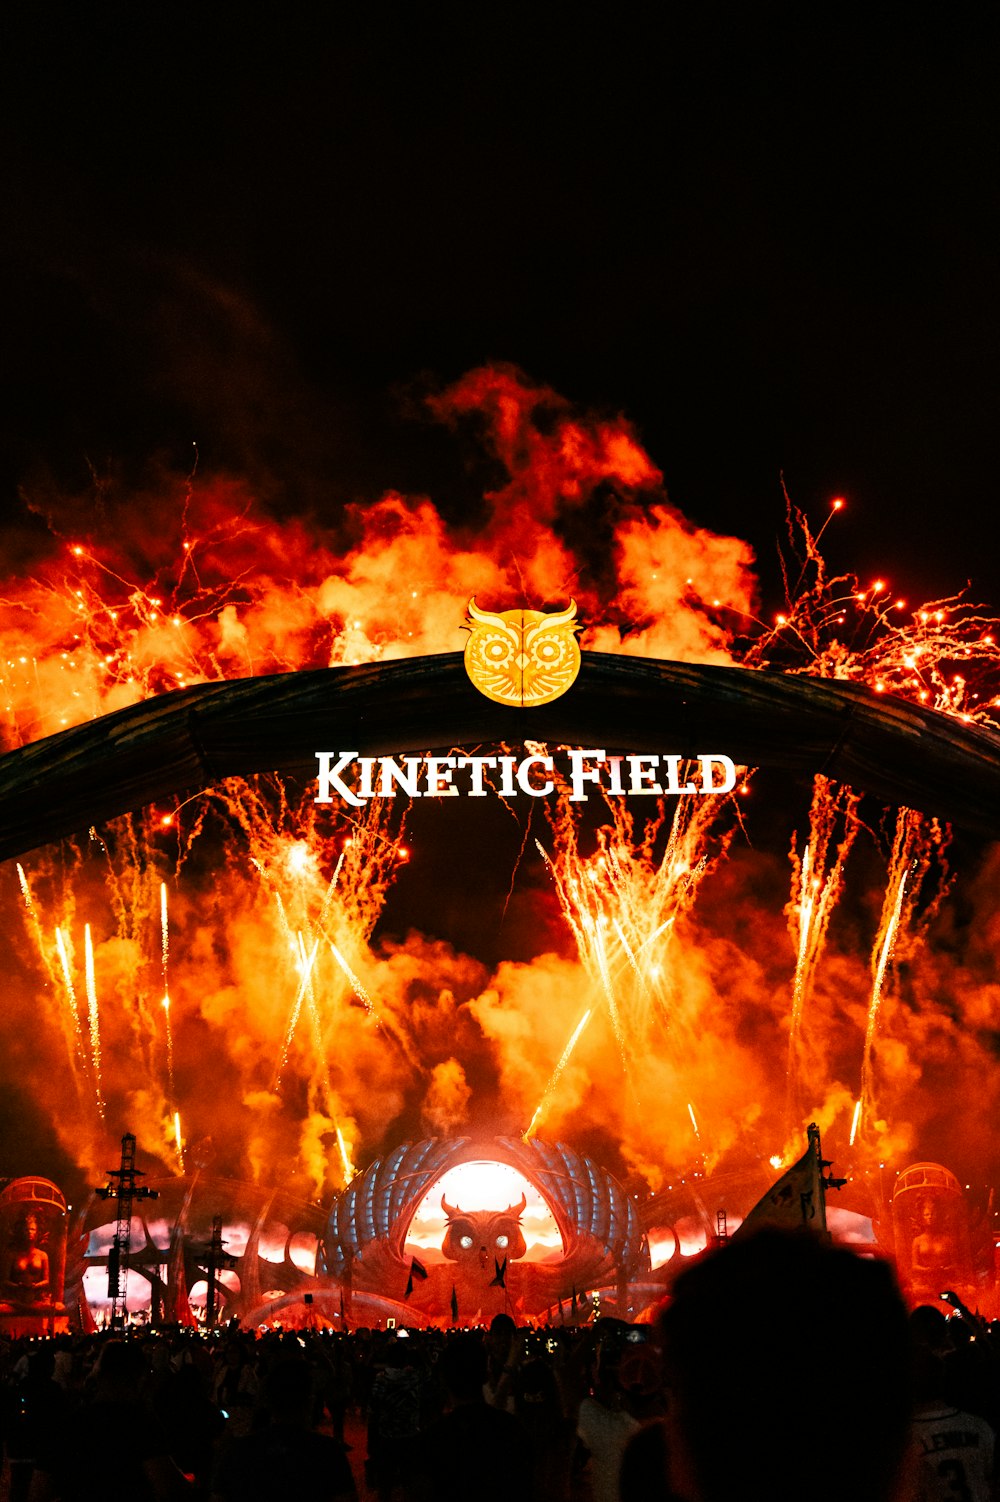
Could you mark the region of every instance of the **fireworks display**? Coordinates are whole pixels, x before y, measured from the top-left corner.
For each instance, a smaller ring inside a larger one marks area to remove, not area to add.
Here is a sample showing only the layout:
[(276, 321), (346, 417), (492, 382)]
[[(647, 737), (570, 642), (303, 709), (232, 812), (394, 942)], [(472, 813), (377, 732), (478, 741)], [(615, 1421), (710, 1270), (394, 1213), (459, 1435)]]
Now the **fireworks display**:
[[(177, 805), (143, 810), (5, 867), (8, 992), (5, 1034), (27, 1040), (5, 1066), (50, 1118), (66, 1151), (86, 1174), (98, 1174), (122, 1130), (171, 1167), (202, 1162), (270, 1184), (289, 1177), (315, 1197), (329, 1196), (388, 1141), (419, 1131), (485, 1130), (582, 1138), (640, 1186), (658, 1189), (677, 1168), (718, 1165), (735, 1153), (785, 1161), (809, 1119), (861, 1164), (913, 1154), (975, 1158), (995, 1103), (992, 854), (980, 852), (953, 879), (944, 861), (948, 831), (907, 809), (887, 814), (827, 780), (765, 796), (746, 769), (734, 794), (660, 800), (593, 799), (583, 812), (560, 786), (533, 818), (498, 796), (463, 817), (376, 796), (359, 809), (315, 807), (312, 788), (267, 777), (219, 783)], [(299, 518), (275, 519), (232, 478), (185, 481), (156, 500), (157, 528), (146, 525), (153, 497), (126, 495), (113, 518), (68, 534), (58, 508), (50, 516), (51, 547), (26, 576), (5, 580), (0, 605), (3, 737), (8, 749), (174, 688), (237, 677), (460, 650), (470, 596), (498, 610), (577, 599), (585, 649), (854, 680), (962, 719), (993, 725), (1000, 700), (994, 623), (984, 609), (957, 598), (911, 609), (882, 582), (830, 576), (809, 522), (789, 506), (783, 613), (763, 622), (749, 547), (694, 527), (664, 498), (661, 475), (624, 420), (578, 418), (563, 400), (506, 369), (480, 369), (431, 401), (433, 416), (451, 425), (474, 419), (504, 482), (485, 495), (477, 526), (449, 527), (431, 499), (392, 493), (349, 510), (336, 530)], [(475, 882), (461, 880), (439, 847), (460, 837), (478, 852)], [(606, 547), (581, 542), (599, 522)]]

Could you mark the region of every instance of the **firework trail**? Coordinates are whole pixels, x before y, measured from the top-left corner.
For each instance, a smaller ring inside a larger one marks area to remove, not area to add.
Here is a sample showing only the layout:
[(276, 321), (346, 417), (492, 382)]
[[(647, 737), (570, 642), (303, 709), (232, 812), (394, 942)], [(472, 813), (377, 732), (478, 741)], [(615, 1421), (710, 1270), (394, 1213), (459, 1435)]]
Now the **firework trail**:
[(331, 940), (329, 947), (334, 958), (340, 967), (349, 983), (354, 994), (358, 996), (372, 1020), (378, 1025), (380, 1021), (378, 1012), (368, 992), (339, 949)]
[(569, 1061), (580, 1037), (583, 1033), (593, 1014), (593, 1009), (587, 1008), (569, 1039), (557, 1064), (546, 1086), (538, 1106), (524, 1135), (525, 1141), (532, 1136), (547, 1103), (554, 1091), (561, 1075)]
[[(814, 779), (810, 816), (810, 837), (800, 862), (793, 841), (790, 854), (793, 872), (791, 901), (786, 909), (790, 933), (797, 947), (786, 1071), (786, 1127), (790, 1128), (798, 1110), (803, 1065), (801, 1028), (804, 1010), (812, 991), (833, 910), (842, 890), (844, 866), (858, 831), (857, 797), (849, 788), (837, 787), (821, 775)], [(830, 848), (839, 819), (843, 818), (843, 835), (830, 864)]]
[(167, 889), (165, 881), (160, 883), (161, 941), (161, 957), (164, 995), (169, 994), (168, 968), (169, 954), (169, 934)]
[[(167, 1060), (167, 1096), (172, 1103), (175, 1099), (173, 1036), (171, 1017), (168, 968), (169, 944), (168, 905), (166, 883), (160, 884), (161, 934), (161, 965), (163, 989), (162, 1007), (164, 1012)], [(178, 1137), (178, 1152), (180, 1150)]]
[[(420, 1068), (420, 1060), (398, 1027), (379, 1010), (347, 955), (370, 955), (368, 943), (400, 861), (403, 817), (395, 799), (374, 799), (349, 826), (350, 836), (345, 839), (343, 823), (324, 833), (317, 822), (314, 804), (305, 797), (293, 805), (283, 781), (277, 777), (225, 782), (212, 796), (228, 825), (241, 829), (249, 862), (269, 898), (285, 950), (293, 955), (297, 976), (292, 1003), (276, 1045), (271, 1091), (281, 1089), (295, 1054), (297, 1074), (303, 1074), (312, 1114), (310, 1122), (329, 1120), (345, 1183), (354, 1173), (345, 1130), (344, 1107), (331, 1074), (330, 1061), (335, 1057), (339, 1068), (349, 1067), (336, 1046), (353, 995), (361, 1001), (367, 1014)], [(316, 1132), (303, 1131), (301, 1164), (317, 1182)], [(304, 1017), (308, 1025), (307, 1040), (300, 1038)]]
[(103, 1096), (101, 1054), (100, 1023), (91, 928), (88, 922), (85, 926), (85, 975), (92, 1063), (93, 1067), (97, 1110), (102, 1122), (106, 1119)]
[[(146, 993), (154, 893), (161, 884), (153, 879), (157, 853), (150, 849), (142, 822), (129, 815), (108, 825), (104, 837), (93, 831), (82, 849), (75, 841), (65, 841), (59, 858), (46, 864), (47, 894), (43, 901), (23, 877), (30, 896), (29, 931), (35, 934), (45, 907), (67, 916), (75, 912), (84, 888), (93, 888), (92, 878), (98, 874), (114, 918), (114, 934), (102, 946), (102, 956), (110, 959), (112, 981), (101, 1002), (97, 995), (97, 962), (91, 925), (85, 928), (85, 985), (88, 1037), (86, 1041), (74, 984), (66, 918), (54, 926), (58, 967), (45, 955), (45, 972), (58, 977), (52, 994), (67, 998), (58, 1015), (72, 1063), (80, 1106), (84, 1101), (78, 1061), (83, 1074), (93, 1079), (99, 1121), (107, 1118), (109, 1080), (112, 1093), (117, 1087), (117, 1057), (128, 1056), (129, 1094), (147, 1140), (168, 1144), (171, 1132), (156, 1053), (157, 1029)], [(60, 1124), (73, 1144), (89, 1124), (76, 1122), (71, 1108), (65, 1102), (60, 1108)], [(105, 1077), (110, 1057), (113, 1071)]]
[(287, 1065), (289, 1052), (297, 1027), (303, 1001), (310, 983), (312, 967), (315, 961), (319, 946), (319, 938), (314, 941), (311, 953), (307, 957), (303, 938), (300, 932), (296, 937), (296, 966), (299, 972), (299, 979), (276, 1073), (271, 1087), (275, 1092), (280, 1088), (282, 1073)]
[[(632, 1062), (654, 1046), (665, 1048), (683, 1061), (695, 1041), (690, 1022), (679, 1004), (669, 951), (677, 923), (692, 908), (700, 883), (727, 847), (731, 834), (715, 829), (726, 799), (709, 795), (695, 799), (679, 799), (669, 820), (662, 799), (640, 830), (627, 804), (604, 797), (608, 821), (596, 830), (597, 849), (588, 857), (580, 850), (578, 818), (565, 789), (560, 789), (554, 809), (548, 812), (553, 835), (553, 854), (540, 845), (582, 965), (604, 1001), (617, 1041), (625, 1077), (636, 1104)], [(570, 1036), (529, 1127), (529, 1135), (590, 1019), (592, 1007)], [(709, 854), (709, 839), (715, 839), (714, 853)]]
[(335, 1132), (345, 1185), (349, 1184), (357, 1171), (352, 1161), (351, 1156), (340, 1125), (337, 1125)]
[(63, 982), (71, 1024), (69, 1028), (65, 1029), (70, 1062), (79, 1100), (83, 1101), (82, 1084), (79, 1066), (86, 1067), (86, 1051), (69, 954), (61, 928), (57, 927), (55, 931), (55, 942), (61, 965)]
[(873, 955), (874, 973), (865, 1038), (861, 1078), (861, 1110), (857, 1121), (860, 1126), (866, 1109), (871, 1109), (873, 1089), (872, 1066), (872, 1052), (882, 999), (882, 993), (887, 966), (892, 956), (898, 932), (908, 873), (907, 868), (901, 868), (894, 875), (887, 887), (880, 940)]
[[(700, 883), (728, 846), (732, 831), (720, 833), (715, 827), (727, 799), (711, 796), (678, 800), (669, 822), (663, 801), (640, 829), (627, 804), (606, 799), (609, 821), (597, 830), (597, 850), (588, 857), (581, 852), (576, 814), (563, 791), (550, 816), (553, 833), (553, 855), (547, 859), (559, 898), (585, 970), (614, 996), (625, 1048), (630, 1054), (643, 1049), (658, 1026), (668, 1035), (684, 1034), (685, 1020), (675, 998), (669, 961), (672, 938), (678, 923), (692, 908)], [(710, 837), (716, 841), (714, 853), (709, 853)]]
[(944, 836), (936, 821), (927, 822), (911, 810), (901, 808), (898, 812), (880, 923), (871, 958), (873, 980), (868, 1009), (861, 1073), (860, 1108), (855, 1132), (861, 1130), (875, 1111), (874, 1050), (882, 1008), (885, 979), (897, 947), (906, 938), (911, 949), (922, 938), (933, 915), (938, 909), (947, 889), (943, 881), (922, 915), (917, 918), (917, 905), (922, 886), (934, 859), (941, 861)]
[[(16, 863), (17, 875), (38, 957), (48, 983), (45, 989), (48, 1010), (54, 1011), (56, 1021), (64, 1035), (66, 1048), (78, 1095), (82, 1101), (82, 1087), (78, 1066), (85, 1065), (86, 1057), (82, 1031), (69, 959), (61, 930), (57, 927), (55, 932), (56, 948), (60, 963), (59, 970), (53, 963), (49, 948), (45, 942), (41, 918), (27, 876), (21, 863)], [(66, 1007), (60, 1007), (55, 999), (62, 991), (66, 997)]]
[(31, 921), (32, 928), (39, 954), (46, 966), (50, 979), (55, 978), (51, 968), (47, 962), (47, 958), (40, 918), (33, 900), (29, 883), (22, 865), (19, 861), (16, 866), (20, 888), (24, 899), (25, 907)]

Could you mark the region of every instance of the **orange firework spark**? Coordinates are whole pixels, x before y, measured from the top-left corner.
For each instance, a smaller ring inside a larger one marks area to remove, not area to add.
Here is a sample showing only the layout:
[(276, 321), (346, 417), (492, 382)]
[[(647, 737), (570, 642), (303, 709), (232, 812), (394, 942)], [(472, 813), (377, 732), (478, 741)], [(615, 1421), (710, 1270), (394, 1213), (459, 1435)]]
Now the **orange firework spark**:
[[(608, 822), (596, 829), (596, 850), (588, 857), (581, 852), (579, 822), (566, 789), (562, 788), (549, 815), (553, 836), (553, 855), (539, 847), (552, 874), (562, 911), (571, 930), (582, 965), (605, 1002), (617, 1042), (626, 1079), (634, 1090), (635, 1063), (652, 1047), (664, 1048), (682, 1061), (694, 1043), (691, 1020), (680, 998), (679, 973), (672, 961), (671, 939), (679, 921), (691, 909), (700, 883), (728, 845), (732, 830), (720, 835), (714, 828), (727, 798), (709, 796), (678, 800), (669, 821), (663, 799), (638, 833), (633, 813), (624, 802), (604, 796)], [(531, 1131), (581, 1037), (593, 1009), (589, 1009), (567, 1042), (532, 1120)], [(709, 856), (709, 839), (715, 834), (715, 852)]]
[[(278, 778), (221, 784), (191, 807), (180, 835), (176, 867), (199, 884), (199, 847), (224, 848), (225, 880), (213, 879), (213, 906), (225, 890), (230, 904), (249, 872), (267, 896), (274, 927), (287, 953), (291, 944), (300, 978), (281, 1018), (278, 985), (256, 1015), (255, 1033), (266, 1051), (270, 1039), (272, 1092), (283, 1077), (295, 1049), (295, 1084), (281, 1093), (297, 1111), (299, 1082), (311, 1102), (310, 1129), (301, 1136), (302, 1166), (322, 1188), (327, 1172), (320, 1159), (325, 1120), (335, 1144), (340, 1177), (351, 1172), (349, 1113), (330, 1074), (331, 1057), (344, 1072), (350, 1065), (337, 1048), (354, 995), (364, 1003), (364, 1017), (378, 1021), (378, 1011), (357, 972), (366, 965), (369, 939), (398, 866), (403, 814), (398, 800), (374, 801), (354, 822), (318, 827), (311, 802), (293, 803)], [(190, 961), (182, 967), (176, 983), (169, 973), (171, 924), (165, 882), (159, 879), (158, 820), (152, 815), (144, 825), (132, 819), (116, 821), (88, 847), (100, 853), (97, 864), (71, 845), (68, 862), (48, 872), (45, 902), (70, 913), (83, 896), (93, 909), (96, 899), (92, 878), (99, 874), (117, 920), (115, 936), (98, 947), (88, 926), (86, 975), (90, 1039), (89, 1073), (93, 1075), (100, 1119), (106, 1115), (105, 1081), (111, 1078), (117, 1106), (123, 1087), (129, 1091), (128, 1125), (140, 1125), (145, 1139), (183, 1155), (176, 1129), (178, 1091), (185, 1088), (176, 1075), (174, 1014), (179, 993), (189, 1028), (192, 1015)], [(70, 959), (60, 928), (56, 938), (61, 968), (55, 993), (67, 996), (66, 1014), (80, 1031)], [(40, 936), (39, 904), (23, 867), (19, 875), (29, 932)], [(269, 1087), (247, 1060), (240, 1063), (246, 1099), (263, 1099)], [(401, 1019), (384, 1019), (389, 1046), (408, 1047)], [(156, 1075), (157, 1039), (165, 1046), (165, 1079)], [(309, 1023), (308, 1036), (296, 1042), (297, 1023), (303, 1008)], [(102, 964), (110, 973), (101, 1008), (97, 998)], [(187, 904), (178, 922), (190, 933), (194, 914)], [(73, 1115), (63, 1109), (59, 1123), (70, 1135)], [(352, 978), (331, 958), (334, 948), (348, 965)], [(153, 1009), (148, 993), (158, 984), (161, 1002)], [(210, 1000), (200, 1003), (206, 1020), (214, 1016)], [(202, 949), (196, 928), (195, 964)]]
[(739, 659), (746, 665), (859, 683), (882, 693), (890, 693), (961, 720), (996, 726), (1000, 704), (1000, 623), (985, 608), (956, 595), (909, 608), (906, 601), (893, 594), (885, 578), (866, 584), (853, 574), (830, 575), (818, 544), (825, 527), (815, 537), (804, 514), (786, 498), (791, 558), (783, 559), (787, 605), (769, 626), (749, 640)]
[(85, 925), (85, 976), (92, 1060), (98, 1113), (103, 1122), (105, 1115), (102, 1081), (101, 1063), (100, 1019), (97, 992), (91, 929), (89, 923)]
[(578, 1041), (587, 1026), (593, 1013), (590, 1007), (584, 1013), (567, 1042), (528, 1127), (524, 1135), (526, 1139), (532, 1136), (548, 1100), (555, 1089), (559, 1079), (570, 1059)]
[[(345, 1106), (330, 1073), (331, 1058), (346, 1068), (337, 1045), (352, 996), (360, 1000), (371, 1023), (377, 1028), (383, 1019), (358, 974), (399, 862), (404, 822), (398, 799), (373, 799), (352, 823), (324, 830), (308, 797), (293, 805), (284, 782), (274, 777), (249, 781), (229, 780), (211, 794), (228, 823), (240, 828), (251, 865), (271, 898), (279, 929), (298, 976), (286, 1024), (282, 1029), (272, 1090), (278, 1090), (294, 1050), (298, 1046), (298, 1072), (305, 1075), (313, 1121), (318, 1113), (331, 1122), (343, 1175), (349, 1178), (354, 1171), (345, 1137)], [(326, 1176), (311, 1146), (310, 1172), (321, 1186)], [(295, 1044), (303, 1009), (309, 1021), (309, 1040)], [(399, 1026), (390, 1022), (386, 1036), (406, 1046)], [(321, 962), (326, 952), (336, 961), (333, 967)]]
[[(844, 865), (858, 831), (857, 809), (858, 797), (848, 789), (836, 787), (827, 779), (818, 775), (814, 780), (810, 819), (810, 837), (800, 861), (793, 842), (790, 853), (792, 868), (792, 898), (786, 911), (790, 932), (797, 948), (789, 1033), (787, 1073), (787, 1125), (790, 1130), (803, 1105), (798, 1099), (804, 1063), (801, 1032), (804, 1009), (812, 990), (833, 910), (842, 889)], [(829, 866), (830, 847), (839, 819), (843, 819), (843, 834)]]
[[(162, 1005), (165, 1023), (168, 1097), (172, 1102), (175, 1098), (173, 1040), (170, 1012), (169, 977), (168, 973), (169, 937), (167, 893), (166, 882), (160, 884), (161, 909), (161, 950), (163, 993)], [(180, 1147), (178, 1134), (178, 1152)]]
[(277, 1091), (280, 1087), (282, 1073), (287, 1064), (289, 1050), (297, 1028), (303, 1001), (310, 982), (311, 972), (319, 946), (319, 938), (314, 941), (311, 953), (307, 956), (303, 938), (300, 932), (293, 947), (294, 962), (299, 978), (272, 1088)]
[(936, 821), (926, 821), (909, 809), (902, 808), (898, 812), (880, 923), (871, 958), (872, 984), (867, 1016), (861, 1072), (860, 1105), (854, 1134), (863, 1128), (876, 1109), (875, 1092), (874, 1051), (882, 1008), (886, 975), (896, 949), (908, 935), (911, 948), (919, 941), (932, 913), (940, 905), (945, 888), (940, 886), (929, 909), (918, 918), (917, 905), (921, 887), (935, 857), (940, 855), (944, 840), (943, 832)]
[(73, 1037), (76, 1047), (69, 1046), (70, 1061), (79, 1090), (80, 1082), (77, 1066), (78, 1061), (82, 1063), (85, 1057), (83, 1035), (77, 1002), (70, 959), (62, 930), (58, 926), (55, 931), (55, 939), (62, 970), (68, 1010), (71, 1017)]
[[(56, 952), (59, 960), (59, 971), (55, 966), (43, 932), (41, 918), (34, 900), (28, 878), (21, 863), (16, 863), (19, 884), (30, 921), (30, 930), (45, 978), (44, 992), (47, 1013), (64, 1035), (69, 1064), (79, 1094), (82, 1087), (79, 1070), (85, 1059), (83, 1037), (69, 957), (61, 929), (57, 927), (55, 931)], [(56, 999), (62, 992), (65, 996), (65, 1006), (60, 1006)]]

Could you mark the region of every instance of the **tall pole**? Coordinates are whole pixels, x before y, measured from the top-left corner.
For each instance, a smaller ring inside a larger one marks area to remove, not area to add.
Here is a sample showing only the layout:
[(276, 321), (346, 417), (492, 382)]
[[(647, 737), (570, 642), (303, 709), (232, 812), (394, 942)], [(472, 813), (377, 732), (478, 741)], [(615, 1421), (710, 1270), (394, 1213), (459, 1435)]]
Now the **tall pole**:
[(228, 1266), (232, 1266), (234, 1260), (225, 1253), (222, 1237), (222, 1215), (217, 1215), (213, 1218), (211, 1239), (209, 1243), (207, 1265), (206, 1326), (211, 1329), (216, 1324), (217, 1308), (217, 1279), (219, 1271)]
[(135, 1180), (146, 1175), (135, 1168), (136, 1137), (133, 1133), (125, 1133), (122, 1138), (121, 1162), (117, 1169), (108, 1170), (108, 1184), (95, 1191), (100, 1198), (117, 1200), (117, 1214), (115, 1232), (108, 1258), (108, 1295), (111, 1301), (111, 1327), (118, 1327), (124, 1324), (127, 1313), (127, 1276), (129, 1268), (131, 1243), (131, 1223), (134, 1200), (158, 1199), (158, 1192), (146, 1186), (138, 1186)]
[(236, 1258), (226, 1252), (222, 1234), (222, 1214), (213, 1217), (211, 1238), (206, 1242), (199, 1243), (193, 1242), (188, 1243), (188, 1250), (199, 1258), (200, 1265), (204, 1267), (207, 1283), (205, 1322), (207, 1328), (214, 1327), (218, 1313), (219, 1274), (221, 1270), (231, 1269), (236, 1266)]

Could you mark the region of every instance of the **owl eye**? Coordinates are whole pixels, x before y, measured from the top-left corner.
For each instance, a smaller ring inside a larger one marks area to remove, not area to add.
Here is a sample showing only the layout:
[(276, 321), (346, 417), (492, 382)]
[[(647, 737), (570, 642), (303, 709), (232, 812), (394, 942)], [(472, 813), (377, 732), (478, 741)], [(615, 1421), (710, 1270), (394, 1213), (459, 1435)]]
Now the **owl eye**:
[(508, 654), (508, 648), (506, 644), (501, 642), (491, 642), (486, 649), (486, 656), (495, 661), (503, 660)]
[(498, 1248), (504, 1249), (508, 1247), (509, 1243), (509, 1237), (505, 1234), (501, 1234), (496, 1237), (496, 1244)]
[(464, 1235), (459, 1238), (459, 1244), (463, 1250), (468, 1250), (472, 1248), (473, 1244), (473, 1238), (468, 1235)]
[(554, 642), (542, 642), (536, 649), (536, 653), (539, 658), (547, 661), (551, 661), (555, 659), (561, 654), (558, 645)]

